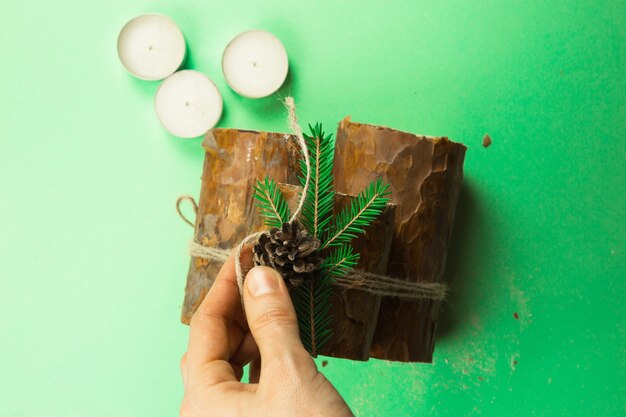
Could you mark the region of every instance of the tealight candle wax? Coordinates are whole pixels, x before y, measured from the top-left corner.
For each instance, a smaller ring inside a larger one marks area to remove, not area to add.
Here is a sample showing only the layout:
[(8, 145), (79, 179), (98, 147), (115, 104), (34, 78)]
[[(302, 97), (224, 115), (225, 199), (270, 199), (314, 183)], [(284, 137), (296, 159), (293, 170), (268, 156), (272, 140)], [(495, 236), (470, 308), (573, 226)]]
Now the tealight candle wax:
[(238, 35), (227, 45), (222, 58), (222, 68), (226, 81), (234, 91), (243, 96), (251, 98), (259, 98), (268, 96), (277, 91), (284, 82), (288, 72), (288, 59), (286, 51), (279, 39), (269, 32), (261, 30), (251, 30)]
[(155, 109), (157, 116), (165, 128), (173, 135), (184, 138), (193, 138), (204, 134), (218, 122), (222, 113), (223, 104), (221, 94), (213, 82), (202, 73), (192, 70), (184, 70), (175, 73), (164, 80), (158, 89), (155, 98)]
[(123, 28), (118, 37), (117, 47), (119, 59), (127, 70), (136, 77), (145, 80), (161, 80), (175, 72), (183, 63), (186, 53), (186, 44), (182, 33), (175, 23), (167, 16), (156, 14), (145, 14), (137, 17), (129, 21)]

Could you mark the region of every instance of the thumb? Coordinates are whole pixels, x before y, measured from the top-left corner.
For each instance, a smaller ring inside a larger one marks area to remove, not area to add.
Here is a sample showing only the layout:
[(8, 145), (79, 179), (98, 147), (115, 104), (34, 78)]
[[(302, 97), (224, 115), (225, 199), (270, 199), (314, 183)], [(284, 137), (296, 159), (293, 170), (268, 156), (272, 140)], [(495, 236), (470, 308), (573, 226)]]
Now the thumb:
[(309, 355), (301, 343), (296, 314), (288, 290), (282, 277), (276, 270), (266, 267), (255, 267), (248, 272), (244, 285), (244, 302), (247, 319), (250, 330), (258, 346), (264, 368), (272, 362), (277, 360), (283, 363), (301, 360)]

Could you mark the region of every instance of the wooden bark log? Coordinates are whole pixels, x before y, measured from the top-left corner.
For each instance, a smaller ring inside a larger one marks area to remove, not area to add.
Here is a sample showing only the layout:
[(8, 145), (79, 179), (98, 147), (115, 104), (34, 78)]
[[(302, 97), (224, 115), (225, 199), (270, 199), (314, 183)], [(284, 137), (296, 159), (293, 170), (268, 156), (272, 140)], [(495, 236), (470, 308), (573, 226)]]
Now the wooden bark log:
[[(462, 180), (462, 170), (466, 147), (442, 137), (426, 137), (398, 131), (388, 128), (351, 122), (347, 117), (339, 125), (336, 140), (334, 179), (336, 191), (354, 195), (377, 177), (381, 177), (390, 184), (392, 202), (396, 204), (394, 233), (387, 275), (413, 281), (441, 282), (443, 278), (446, 256), (459, 192)], [(439, 302), (428, 300), (409, 301), (386, 297), (382, 300), (371, 352), (372, 357), (397, 361), (431, 362), (434, 345), (434, 338), (439, 306)]]
[[(334, 287), (331, 300), (333, 320), (332, 325), (332, 337), (321, 350), (319, 354), (335, 357), (366, 361), (370, 356), (370, 352), (380, 308), (381, 297), (364, 291)], [(391, 247), (394, 226), (395, 206), (389, 203), (386, 208), (380, 216), (365, 229), (365, 233), (350, 243), (353, 248), (360, 256), (356, 269), (378, 274), (385, 274), (387, 267)], [(355, 197), (337, 193), (334, 210), (335, 214), (348, 205)]]
[[(317, 353), (321, 355), (355, 360), (368, 361), (370, 354), (370, 349), (379, 312), (381, 297), (364, 291), (339, 287), (333, 287), (331, 298), (331, 322), (332, 336), (324, 346)], [(367, 227), (364, 234), (352, 241), (351, 245), (355, 251), (361, 255), (356, 268), (365, 271), (378, 274), (385, 274), (387, 267), (392, 239), (394, 224), (395, 206), (389, 203), (379, 218)], [(301, 187), (280, 184), (280, 188), (292, 211), (296, 208)], [(335, 196), (334, 213), (338, 212), (350, 204), (355, 197), (344, 194), (338, 193)]]
[[(195, 240), (203, 245), (230, 249), (252, 232), (265, 229), (257, 216), (253, 198), (253, 184), (267, 176), (279, 182), (296, 184), (299, 169), (294, 147), (286, 144), (291, 135), (279, 133), (260, 132), (232, 129), (214, 129), (206, 134), (203, 144), (206, 153), (204, 164), (201, 189), (195, 228)], [(192, 316), (208, 291), (223, 263), (199, 258), (192, 258), (190, 263), (181, 318), (182, 323), (188, 324)]]

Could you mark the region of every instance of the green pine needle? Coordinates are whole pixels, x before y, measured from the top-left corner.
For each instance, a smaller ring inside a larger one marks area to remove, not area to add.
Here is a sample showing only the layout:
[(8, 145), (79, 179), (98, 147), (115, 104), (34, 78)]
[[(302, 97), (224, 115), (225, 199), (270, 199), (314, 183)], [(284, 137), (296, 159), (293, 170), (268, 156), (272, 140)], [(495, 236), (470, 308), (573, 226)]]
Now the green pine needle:
[[(334, 194), (332, 182), (332, 173), (335, 145), (335, 141), (332, 134), (326, 135), (321, 124), (317, 123), (313, 126), (309, 125), (311, 135), (304, 135), (310, 159), (311, 168), (309, 186), (300, 219), (304, 227), (308, 230), (310, 234), (320, 239), (324, 236), (332, 217), (334, 202)], [(331, 336), (330, 298), (332, 291), (330, 284), (331, 275), (320, 269), (314, 282), (297, 288), (292, 293), (292, 297), (298, 318), (302, 342), (312, 356), (317, 356), (318, 352)], [(307, 169), (303, 158), (300, 162), (301, 171), (304, 175)], [(300, 181), (303, 188), (306, 181), (306, 176), (301, 174)]]
[(272, 179), (265, 178), (263, 181), (258, 181), (254, 187), (254, 197), (257, 201), (257, 205), (259, 208), (261, 215), (265, 218), (264, 222), (266, 226), (280, 228), (282, 224), (288, 222), (291, 215), (286, 200), (280, 191), (276, 182)]
[[(334, 195), (332, 181), (332, 173), (335, 145), (335, 141), (332, 134), (326, 135), (321, 124), (316, 123), (314, 127), (309, 125), (311, 135), (304, 135), (305, 140), (310, 157), (311, 172), (309, 186), (304, 207), (302, 211), (301, 221), (310, 234), (316, 237), (321, 238), (331, 219), (334, 203)], [(300, 170), (303, 174), (307, 171), (304, 159), (300, 159)], [(306, 181), (306, 176), (301, 174), (300, 181), (303, 188)]]
[(386, 198), (390, 194), (389, 185), (383, 182), (382, 178), (378, 178), (368, 185), (368, 187), (357, 196), (356, 200), (352, 202), (349, 206), (336, 215), (335, 220), (331, 228), (331, 232), (323, 244), (322, 249), (333, 246), (337, 246), (348, 243), (359, 234), (363, 233), (365, 228), (382, 212), (390, 198)]
[(359, 258), (359, 253), (356, 253), (350, 245), (345, 244), (334, 248), (324, 260), (320, 268), (327, 275), (332, 278), (346, 275), (357, 265)]
[(330, 312), (330, 299), (332, 292), (332, 288), (329, 281), (329, 276), (319, 269), (316, 277), (312, 283), (302, 285), (294, 289), (291, 293), (292, 299), (297, 315), (301, 339), (305, 347), (314, 358), (318, 353), (331, 336), (330, 324), (332, 319)]

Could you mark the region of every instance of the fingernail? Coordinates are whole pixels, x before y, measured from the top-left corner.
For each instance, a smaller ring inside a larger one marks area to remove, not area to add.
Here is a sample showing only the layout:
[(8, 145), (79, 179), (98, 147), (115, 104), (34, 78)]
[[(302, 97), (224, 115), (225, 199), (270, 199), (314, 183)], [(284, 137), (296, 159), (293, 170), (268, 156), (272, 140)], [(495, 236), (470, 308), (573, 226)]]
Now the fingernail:
[(252, 295), (257, 296), (278, 292), (278, 280), (279, 276), (277, 272), (269, 268), (259, 267), (254, 267), (248, 274), (247, 278), (249, 291)]

